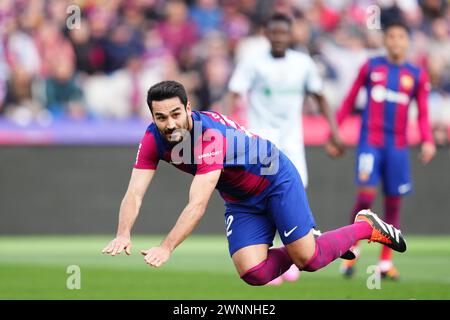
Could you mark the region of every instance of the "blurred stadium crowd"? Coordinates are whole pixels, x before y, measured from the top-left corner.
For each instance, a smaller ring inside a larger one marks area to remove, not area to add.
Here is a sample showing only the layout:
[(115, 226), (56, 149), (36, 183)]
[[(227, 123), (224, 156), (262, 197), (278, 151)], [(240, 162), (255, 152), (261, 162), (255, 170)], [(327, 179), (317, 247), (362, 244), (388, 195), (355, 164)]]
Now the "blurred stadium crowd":
[[(450, 124), (450, 2), (443, 0), (387, 0), (379, 1), (361, 0), (187, 0), (69, 0), (1, 0), (0, 5), (0, 116), (25, 127), (31, 123), (47, 124), (57, 119), (75, 119), (79, 121), (97, 119), (125, 119), (150, 116), (145, 102), (147, 89), (153, 84), (164, 79), (173, 79), (183, 82), (190, 95), (195, 109), (222, 110), (230, 76), (237, 61), (255, 50), (265, 50), (269, 45), (264, 36), (264, 21), (273, 12), (286, 12), (293, 18), (294, 49), (310, 53), (317, 63), (325, 81), (325, 93), (332, 107), (337, 108), (351, 85), (360, 65), (371, 55), (382, 53), (382, 31), (367, 27), (369, 6), (376, 4), (381, 10), (381, 23), (386, 19), (404, 19), (411, 28), (411, 61), (427, 69), (431, 78), (432, 90), (429, 101), (431, 120), (438, 143), (446, 143), (446, 129)], [(72, 4), (81, 9), (80, 24), (70, 29), (67, 22), (73, 13), (68, 9)], [(314, 114), (317, 108), (308, 100), (304, 112)], [(358, 105), (363, 106), (365, 96), (361, 93)]]

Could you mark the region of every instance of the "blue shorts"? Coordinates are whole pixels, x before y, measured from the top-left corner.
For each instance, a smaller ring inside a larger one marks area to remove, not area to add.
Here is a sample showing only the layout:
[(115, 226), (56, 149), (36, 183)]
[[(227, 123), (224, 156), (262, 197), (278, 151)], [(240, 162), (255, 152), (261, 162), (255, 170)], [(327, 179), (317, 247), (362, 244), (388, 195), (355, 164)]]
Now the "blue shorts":
[(288, 244), (296, 240), (305, 236), (311, 229), (315, 227), (315, 223), (300, 176), (296, 168), (285, 155), (280, 152), (280, 164), (278, 173), (271, 178), (271, 184), (261, 194), (240, 202), (225, 202), (225, 223), (230, 255), (232, 255), (238, 250), (247, 246), (259, 244), (268, 244), (272, 246), (276, 230), (277, 230), (283, 243)]
[(407, 148), (381, 147), (375, 147), (365, 144), (358, 145), (356, 156), (356, 184), (359, 186), (377, 186), (381, 178), (383, 185), (383, 189), (385, 194), (394, 196), (405, 195), (412, 191), (412, 184), (410, 175), (409, 152)]

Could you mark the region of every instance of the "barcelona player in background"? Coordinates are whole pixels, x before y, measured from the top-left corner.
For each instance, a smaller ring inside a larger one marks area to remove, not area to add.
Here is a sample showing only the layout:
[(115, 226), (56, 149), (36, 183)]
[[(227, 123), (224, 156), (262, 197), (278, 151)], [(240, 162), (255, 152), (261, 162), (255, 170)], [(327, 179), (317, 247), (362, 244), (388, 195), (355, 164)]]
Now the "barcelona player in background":
[[(415, 99), (418, 107), (418, 122), (422, 141), (420, 158), (423, 164), (427, 164), (434, 156), (436, 151), (428, 119), (428, 107), (427, 100), (430, 87), (426, 71), (408, 62), (407, 58), (409, 46), (409, 28), (401, 22), (389, 23), (385, 28), (384, 42), (388, 55), (371, 58), (360, 68), (358, 76), (337, 113), (338, 124), (342, 123), (345, 117), (352, 112), (360, 88), (364, 86), (367, 90), (367, 104), (362, 113), (362, 122), (359, 141), (356, 154), (356, 169), (357, 197), (355, 205), (352, 211), (352, 218), (362, 209), (370, 208), (375, 200), (378, 183), (382, 182), (384, 198), (385, 221), (399, 229), (399, 216), (401, 197), (409, 194), (412, 190), (412, 186), (410, 174), (407, 134), (408, 111), (411, 101)], [(399, 280), (399, 273), (392, 261), (392, 250), (384, 246), (381, 251), (379, 265), (382, 277)], [(349, 277), (354, 274), (356, 259), (343, 262), (341, 269), (343, 275)], [(352, 250), (358, 257), (360, 249), (356, 246)]]

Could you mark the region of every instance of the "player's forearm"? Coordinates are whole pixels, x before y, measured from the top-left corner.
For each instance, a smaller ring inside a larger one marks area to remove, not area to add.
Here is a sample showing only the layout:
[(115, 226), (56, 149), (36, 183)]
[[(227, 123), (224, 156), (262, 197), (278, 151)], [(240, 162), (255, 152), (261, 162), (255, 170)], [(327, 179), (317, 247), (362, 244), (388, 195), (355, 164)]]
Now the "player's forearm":
[(119, 220), (117, 234), (119, 236), (130, 236), (132, 228), (137, 217), (138, 216), (142, 201), (142, 199), (135, 195), (131, 194), (127, 192), (123, 199), (120, 207)]
[(360, 69), (358, 75), (353, 84), (350, 90), (341, 105), (336, 114), (337, 124), (339, 127), (346, 117), (353, 111), (355, 104), (359, 91), (364, 85), (367, 78), (368, 68), (368, 63), (366, 62)]
[(198, 223), (202, 217), (206, 209), (206, 205), (201, 203), (188, 203), (178, 219), (175, 225), (166, 237), (161, 243), (161, 246), (167, 248), (171, 252), (181, 243), (189, 236)]
[(330, 127), (331, 133), (333, 137), (337, 137), (338, 135), (338, 129), (336, 121), (332, 111), (331, 110), (324, 96), (322, 95), (317, 95), (316, 97), (318, 102), (319, 108), (321, 112), (325, 117)]
[(434, 143), (434, 141), (430, 124), (428, 113), (428, 109), (427, 96), (423, 97), (420, 97), (420, 99), (418, 99), (418, 113), (419, 111), (418, 120), (418, 125), (422, 140), (422, 143)]

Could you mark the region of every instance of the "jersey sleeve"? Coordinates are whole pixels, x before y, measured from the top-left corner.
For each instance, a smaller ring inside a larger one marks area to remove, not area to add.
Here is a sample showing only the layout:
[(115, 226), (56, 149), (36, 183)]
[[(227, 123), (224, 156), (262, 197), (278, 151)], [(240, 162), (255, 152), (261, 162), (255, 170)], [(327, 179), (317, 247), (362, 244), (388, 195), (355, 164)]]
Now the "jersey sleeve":
[(141, 141), (137, 152), (136, 159), (134, 166), (134, 168), (139, 169), (149, 169), (156, 170), (159, 160), (158, 152), (156, 143), (154, 135), (149, 131), (147, 131)]
[(196, 143), (194, 149), (194, 154), (197, 165), (196, 175), (200, 174), (204, 174), (215, 170), (219, 170), (223, 169), (224, 165), (224, 159), (226, 155), (227, 146), (226, 137), (222, 133), (217, 130), (213, 129), (206, 129), (201, 138)]
[(433, 138), (431, 128), (429, 123), (428, 108), (428, 97), (430, 89), (430, 85), (427, 74), (425, 70), (421, 70), (419, 78), (418, 86), (416, 92), (416, 98), (418, 109), (418, 124), (422, 139), (422, 142), (429, 142), (433, 143)]
[(357, 77), (354, 82), (351, 88), (339, 109), (337, 113), (337, 122), (339, 126), (342, 123), (346, 116), (348, 116), (352, 111), (354, 107), (356, 99), (358, 95), (360, 88), (364, 86), (366, 82), (368, 75), (369, 63), (368, 61), (362, 65), (359, 70)]
[(318, 70), (316, 63), (310, 58), (309, 57), (310, 62), (309, 65), (309, 69), (307, 74), (305, 86), (306, 86), (306, 91), (311, 94), (321, 94), (321, 93), (323, 89), (323, 82)]
[(236, 66), (235, 70), (232, 75), (228, 87), (229, 91), (243, 95), (247, 94), (247, 93), (251, 88), (252, 83), (255, 75), (254, 65), (250, 59), (245, 59)]

